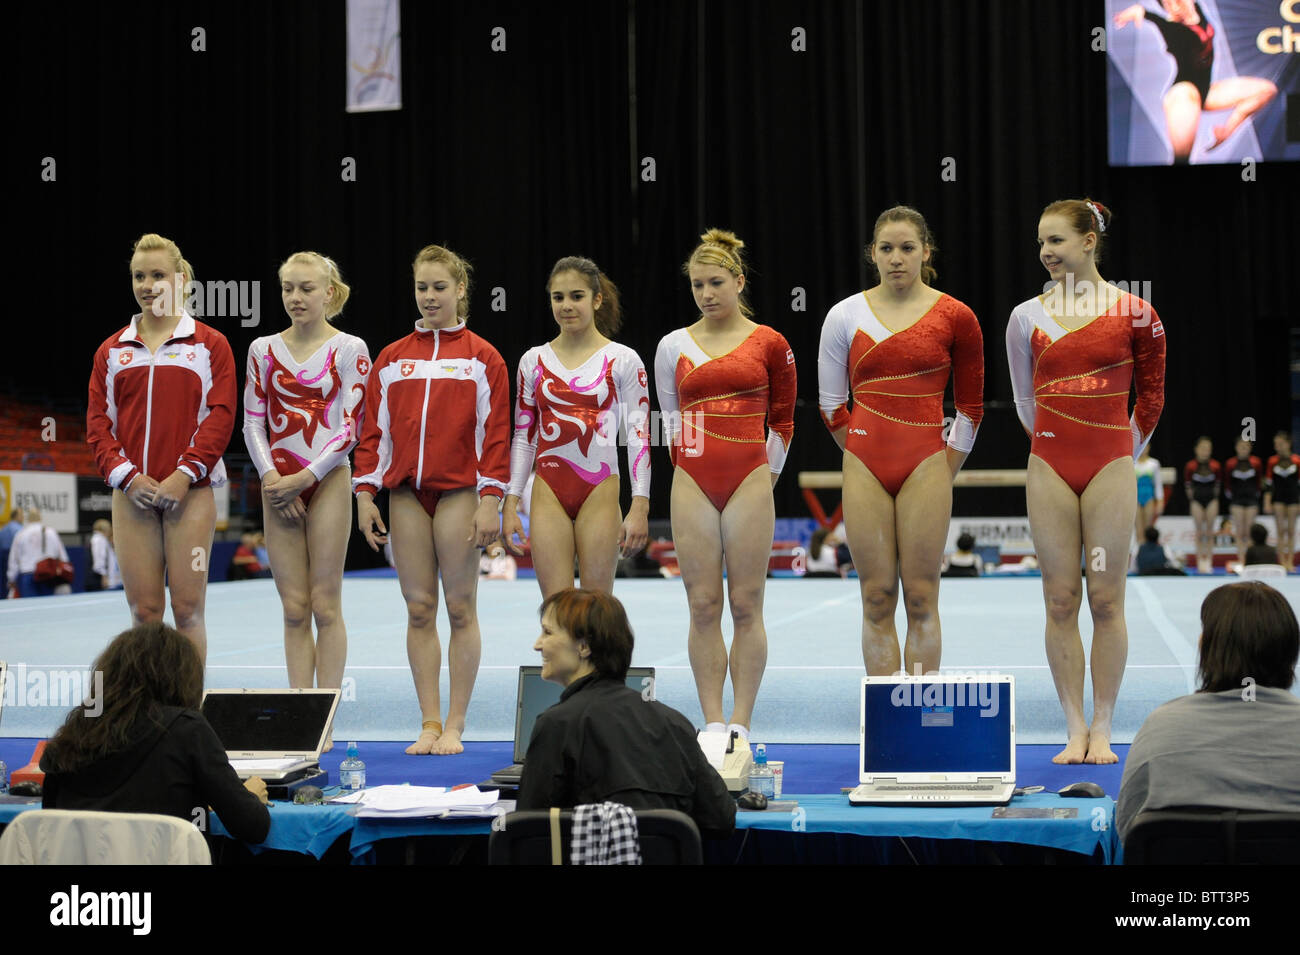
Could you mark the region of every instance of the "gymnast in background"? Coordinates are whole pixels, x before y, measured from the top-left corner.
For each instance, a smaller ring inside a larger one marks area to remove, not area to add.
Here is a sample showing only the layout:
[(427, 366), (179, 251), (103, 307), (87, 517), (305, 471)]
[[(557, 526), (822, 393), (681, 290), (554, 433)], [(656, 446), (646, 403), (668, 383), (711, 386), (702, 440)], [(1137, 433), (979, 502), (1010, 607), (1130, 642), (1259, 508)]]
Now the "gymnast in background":
[(1134, 465), (1137, 489), (1137, 507), (1135, 524), (1136, 540), (1138, 544), (1144, 542), (1146, 529), (1155, 525), (1163, 510), (1165, 502), (1164, 488), (1160, 472), (1161, 468), (1159, 460), (1149, 456), (1149, 446), (1143, 448)]
[[(1164, 399), (1165, 334), (1152, 305), (1103, 281), (1097, 266), (1112, 213), (1097, 201), (1072, 199), (1054, 202), (1043, 210), (1038, 227), (1039, 256), (1052, 281), (1046, 292), (1015, 307), (1006, 330), (1007, 350), (1017, 413), (1032, 442), (1027, 471), (1028, 515), (1043, 581), (1048, 660), (1067, 721), (1068, 745), (1053, 758), (1056, 763), (1117, 763), (1110, 744), (1114, 709), (1128, 654), (1124, 602), (1129, 546), (1137, 504), (1134, 462), (1156, 427)], [(1090, 726), (1085, 718), (1083, 699), (1085, 668), (1078, 618), (1081, 602), (1081, 554), (1093, 624), (1091, 658), (1094, 715)], [(1130, 419), (1127, 398), (1134, 383), (1138, 399)]]
[(1265, 483), (1264, 512), (1273, 514), (1275, 521), (1279, 562), (1290, 573), (1294, 571), (1294, 551), (1295, 527), (1297, 516), (1300, 512), (1300, 456), (1293, 452), (1291, 434), (1280, 430), (1274, 437), (1275, 454), (1268, 459)]
[[(672, 534), (690, 610), (688, 651), (708, 732), (735, 732), (748, 741), (753, 708), (766, 663), (767, 641), (762, 614), (766, 577), (774, 534), (773, 487), (783, 467), (793, 432), (793, 410), (797, 392), (794, 356), (783, 336), (768, 326), (756, 324), (745, 298), (744, 243), (729, 231), (710, 228), (684, 266), (700, 316), (694, 324), (669, 333), (659, 343), (655, 361), (656, 388), (675, 468), (671, 496)], [(729, 655), (721, 630), (724, 566), (734, 634)], [(723, 692), (728, 669), (732, 677), (734, 705), (730, 721), (724, 721)]]
[[(561, 259), (554, 266), (547, 287), (559, 334), (552, 342), (528, 350), (519, 363), (514, 435), (511, 451), (511, 482), (502, 513), (502, 537), (516, 555), (523, 552), (513, 541), (525, 537), (517, 509), (536, 464), (529, 513), (533, 563), (543, 597), (572, 586), (575, 555), (583, 588), (612, 593), (617, 557), (636, 554), (647, 544), (650, 475), (648, 390), (645, 367), (633, 349), (609, 339), (620, 328), (621, 310), (617, 288), (590, 259), (574, 256)], [(622, 426), (626, 427), (628, 464), (632, 488), (631, 508), (625, 520), (620, 513), (618, 451)]]
[[(953, 479), (971, 450), (982, 417), (983, 365), (982, 333), (972, 309), (933, 287), (935, 241), (923, 217), (914, 209), (898, 205), (878, 217), (867, 255), (880, 280), (875, 287), (846, 298), (831, 308), (822, 329), (818, 363), (820, 412), (843, 455), (843, 508), (847, 540), (860, 581), (863, 610), (862, 651), (867, 674), (927, 673), (939, 670), (942, 644), (938, 607), (939, 582), (950, 517)], [(909, 629), (901, 656), (895, 622), (900, 580)], [(944, 420), (943, 395), (952, 376), (957, 418), (950, 424)], [(854, 409), (846, 407), (851, 387)]]
[(1199, 574), (1209, 574), (1213, 572), (1213, 552), (1215, 535), (1219, 512), (1219, 500), (1222, 489), (1222, 469), (1218, 461), (1213, 458), (1213, 442), (1208, 436), (1201, 436), (1196, 442), (1193, 459), (1189, 460), (1184, 467), (1184, 487), (1188, 498), (1196, 536), (1197, 568)]
[(1238, 438), (1235, 445), (1235, 456), (1225, 461), (1226, 483), (1225, 488), (1238, 562), (1244, 564), (1249, 543), (1249, 532), (1259, 513), (1263, 483), (1263, 463), (1253, 452), (1253, 444), (1243, 436)]
[(292, 254), (278, 270), (282, 301), (291, 323), (285, 331), (256, 339), (249, 348), (245, 386), (243, 437), (261, 479), (266, 545), (283, 612), (286, 665), (290, 687), (340, 687), (345, 667), (347, 639), (341, 604), (342, 577), (351, 524), (350, 468), (347, 459), (359, 436), (371, 359), (363, 339), (333, 329), (330, 321), (341, 313), (350, 293), (333, 260), (312, 251)]
[(1214, 149), (1228, 139), (1240, 125), (1265, 106), (1276, 96), (1277, 88), (1271, 81), (1257, 77), (1228, 77), (1211, 82), (1216, 31), (1195, 0), (1160, 0), (1168, 19), (1137, 3), (1120, 11), (1114, 18), (1115, 29), (1121, 29), (1129, 23), (1149, 22), (1159, 30), (1168, 52), (1175, 59), (1176, 73), (1163, 101), (1168, 136), (1176, 164), (1187, 163), (1193, 148), (1202, 112), (1232, 110), (1224, 122), (1214, 127), (1206, 149)]

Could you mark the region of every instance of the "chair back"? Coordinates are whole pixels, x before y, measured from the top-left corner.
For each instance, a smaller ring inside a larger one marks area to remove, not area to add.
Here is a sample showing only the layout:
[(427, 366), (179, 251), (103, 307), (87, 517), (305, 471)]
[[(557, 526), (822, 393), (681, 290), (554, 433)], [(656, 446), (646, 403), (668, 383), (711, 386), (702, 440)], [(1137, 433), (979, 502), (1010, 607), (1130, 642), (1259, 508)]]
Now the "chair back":
[(1300, 812), (1268, 812), (1188, 808), (1143, 811), (1137, 816), (1124, 841), (1124, 864), (1129, 865), (1157, 864), (1173, 865), (1300, 864)]
[[(703, 865), (701, 837), (694, 821), (686, 814), (675, 809), (636, 810), (642, 860), (645, 865)], [(549, 812), (544, 809), (510, 813), (503, 817), (503, 826), (491, 833), (489, 844), (489, 865), (552, 865), (552, 836)], [(561, 855), (565, 865), (569, 864), (573, 814), (572, 810), (564, 810), (560, 815), (559, 835)]]
[(182, 864), (210, 865), (211, 857), (206, 840), (195, 826), (177, 817), (157, 814), (41, 809), (20, 813), (6, 828), (0, 839), (0, 864), (57, 865)]

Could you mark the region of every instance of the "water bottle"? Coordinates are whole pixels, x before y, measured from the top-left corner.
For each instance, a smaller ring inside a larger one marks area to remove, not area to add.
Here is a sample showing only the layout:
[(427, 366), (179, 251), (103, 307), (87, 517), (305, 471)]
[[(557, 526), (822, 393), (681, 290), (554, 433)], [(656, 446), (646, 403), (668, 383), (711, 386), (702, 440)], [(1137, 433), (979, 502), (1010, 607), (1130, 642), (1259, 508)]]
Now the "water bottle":
[(365, 788), (366, 782), (365, 765), (363, 761), (358, 758), (358, 748), (356, 742), (349, 742), (346, 758), (340, 763), (339, 771), (340, 783), (341, 788), (346, 791), (357, 791)]
[(767, 764), (767, 757), (765, 744), (757, 744), (752, 766), (748, 780), (748, 788), (750, 792), (761, 794), (770, 800), (774, 798), (775, 784), (774, 774)]

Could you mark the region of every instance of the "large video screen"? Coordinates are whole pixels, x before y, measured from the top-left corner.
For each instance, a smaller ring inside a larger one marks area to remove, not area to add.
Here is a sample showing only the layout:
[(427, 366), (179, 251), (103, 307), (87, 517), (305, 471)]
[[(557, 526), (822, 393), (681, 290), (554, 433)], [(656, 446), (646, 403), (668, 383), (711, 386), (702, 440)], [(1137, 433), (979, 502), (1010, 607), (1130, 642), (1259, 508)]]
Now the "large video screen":
[(1109, 161), (1114, 166), (1229, 163), (1300, 160), (1300, 4), (1296, 0), (1107, 0), (1106, 50), (1108, 66), (1109, 124)]

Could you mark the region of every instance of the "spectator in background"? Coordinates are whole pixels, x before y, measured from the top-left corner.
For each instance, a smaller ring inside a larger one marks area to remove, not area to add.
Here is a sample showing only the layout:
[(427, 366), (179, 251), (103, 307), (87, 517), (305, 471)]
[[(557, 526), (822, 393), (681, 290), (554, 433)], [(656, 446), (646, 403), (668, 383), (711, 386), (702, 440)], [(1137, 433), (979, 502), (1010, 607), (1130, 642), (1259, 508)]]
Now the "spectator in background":
[(91, 559), (90, 572), (87, 576), (86, 591), (97, 591), (122, 589), (122, 581), (112, 541), (112, 526), (110, 520), (100, 519), (94, 522), (90, 545)]
[(259, 561), (256, 553), (258, 534), (254, 532), (244, 532), (240, 538), (240, 543), (237, 547), (232, 558), (227, 574), (227, 579), (232, 581), (249, 579), (262, 578), (270, 576), (270, 570)]
[(9, 583), (16, 588), (19, 597), (45, 596), (70, 592), (70, 586), (58, 581), (36, 582), (35, 575), (37, 564), (47, 558), (55, 558), (66, 563), (69, 556), (57, 532), (42, 525), (40, 511), (33, 508), (27, 510), (23, 529), (15, 536), (8, 556), (7, 575)]
[(1138, 575), (1185, 575), (1181, 562), (1167, 546), (1162, 546), (1159, 542), (1159, 532), (1155, 526), (1149, 526), (1144, 531), (1144, 541), (1137, 550), (1136, 561)]
[[(8, 569), (8, 558), (14, 538), (23, 526), (23, 516), (21, 508), (13, 507), (10, 513), (10, 520), (0, 531), (0, 568)], [(0, 588), (0, 600), (9, 596), (10, 588), (6, 577), (5, 587)]]
[(484, 550), (480, 558), (480, 574), (483, 578), (493, 580), (517, 580), (517, 562), (506, 551), (500, 543), (495, 543)]
[(1268, 533), (1267, 528), (1259, 523), (1254, 523), (1250, 528), (1249, 534), (1252, 542), (1246, 551), (1244, 564), (1248, 565), (1257, 564), (1278, 564), (1278, 554), (1275, 548), (1267, 544)]
[(1149, 715), (1137, 734), (1127, 756), (1116, 808), (1116, 824), (1122, 840), (1140, 811), (1180, 807), (1294, 812), (1300, 805), (1300, 700), (1290, 692), (1300, 647), (1300, 626), (1284, 595), (1259, 581), (1229, 583), (1210, 592), (1201, 606), (1202, 632), (1199, 643), (1200, 690), (1162, 705)]
[(974, 553), (975, 539), (970, 533), (966, 532), (960, 535), (956, 541), (956, 553), (945, 557), (941, 575), (945, 577), (978, 577), (983, 575), (983, 563), (981, 558), (978, 554)]
[(836, 548), (844, 542), (831, 528), (819, 527), (812, 535), (808, 550), (805, 577), (841, 577), (840, 564)]

